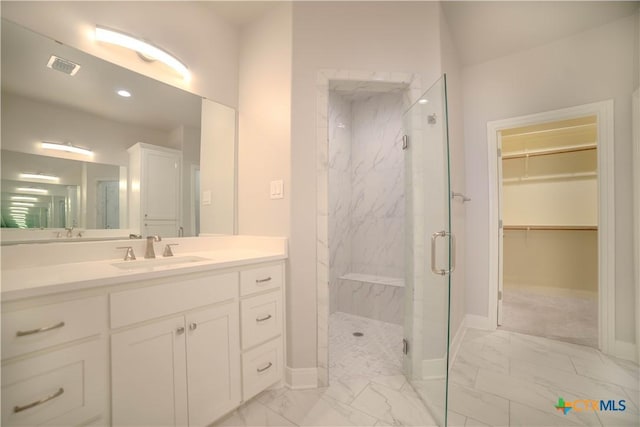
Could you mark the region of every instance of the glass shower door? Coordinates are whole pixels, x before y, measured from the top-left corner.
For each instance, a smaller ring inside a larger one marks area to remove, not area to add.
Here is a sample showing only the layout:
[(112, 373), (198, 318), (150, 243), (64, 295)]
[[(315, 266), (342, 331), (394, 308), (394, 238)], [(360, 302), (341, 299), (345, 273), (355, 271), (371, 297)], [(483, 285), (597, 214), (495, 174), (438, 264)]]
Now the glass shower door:
[(451, 272), (455, 266), (455, 245), (451, 229), (450, 206), (451, 197), (447, 117), (446, 76), (442, 76), (405, 114), (403, 120), (404, 127), (406, 220), (405, 303), (405, 340), (403, 366), (405, 374), (439, 426), (446, 426), (447, 400), (447, 387)]

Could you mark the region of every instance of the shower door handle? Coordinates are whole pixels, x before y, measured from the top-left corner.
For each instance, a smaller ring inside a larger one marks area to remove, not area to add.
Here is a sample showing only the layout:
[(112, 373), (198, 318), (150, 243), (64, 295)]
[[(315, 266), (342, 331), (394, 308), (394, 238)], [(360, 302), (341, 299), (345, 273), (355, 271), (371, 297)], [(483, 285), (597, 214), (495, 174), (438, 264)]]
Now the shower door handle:
[[(455, 236), (449, 232), (444, 230), (437, 232), (433, 233), (431, 237), (431, 271), (435, 274), (443, 276), (449, 274), (455, 270), (456, 257), (456, 253)], [(450, 252), (451, 258), (450, 269), (438, 269), (436, 266), (436, 241), (438, 237), (444, 237), (448, 235), (450, 242)]]

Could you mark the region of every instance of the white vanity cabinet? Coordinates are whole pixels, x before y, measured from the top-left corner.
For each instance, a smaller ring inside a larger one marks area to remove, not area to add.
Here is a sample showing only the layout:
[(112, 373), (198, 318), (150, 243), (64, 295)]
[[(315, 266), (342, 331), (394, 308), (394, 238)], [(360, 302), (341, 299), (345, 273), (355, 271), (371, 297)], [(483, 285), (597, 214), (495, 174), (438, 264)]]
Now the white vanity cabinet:
[(241, 316), (243, 391), (243, 400), (246, 401), (280, 380), (284, 372), (283, 361), (283, 325), (284, 321), (283, 298), (283, 264), (277, 264), (248, 269), (240, 272)]
[(206, 425), (240, 404), (240, 378), (237, 309), (237, 303), (233, 302), (197, 311), (188, 315), (174, 317), (112, 335), (112, 408), (114, 425)]
[(93, 420), (100, 424), (108, 424), (107, 359), (107, 300), (104, 295), (86, 298), (73, 297), (67, 300), (43, 299), (21, 301), (16, 303), (2, 303), (2, 426), (58, 425), (79, 425)]
[(200, 270), (179, 274), (177, 270), (168, 275), (147, 275), (140, 279), (55, 294), (2, 302), (2, 425), (105, 425), (202, 426), (211, 424), (263, 390), (282, 381), (284, 369), (284, 261), (279, 259), (266, 262)]
[(129, 228), (139, 230), (144, 236), (155, 235), (166, 237), (177, 236), (180, 225), (181, 181), (181, 171), (182, 155), (180, 151), (144, 143), (137, 143), (128, 149), (129, 157), (129, 183), (130, 223)]
[[(206, 425), (240, 404), (240, 358), (238, 304), (238, 272), (215, 275), (207, 275), (188, 278), (178, 278), (156, 285), (111, 294), (111, 326), (133, 323), (135, 327), (112, 333), (111, 341), (112, 391), (112, 417), (114, 425)], [(137, 326), (148, 319), (152, 322)]]

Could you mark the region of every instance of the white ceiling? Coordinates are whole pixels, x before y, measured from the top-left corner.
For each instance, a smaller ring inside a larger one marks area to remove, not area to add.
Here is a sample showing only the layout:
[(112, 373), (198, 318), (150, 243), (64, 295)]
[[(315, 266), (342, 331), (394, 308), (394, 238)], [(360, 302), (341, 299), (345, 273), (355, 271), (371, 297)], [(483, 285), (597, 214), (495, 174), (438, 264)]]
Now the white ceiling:
[(443, 9), (463, 66), (476, 64), (538, 46), (612, 21), (631, 14), (638, 9), (639, 1), (518, 1), (444, 1)]
[[(43, 37), (14, 24), (2, 22), (2, 89), (51, 102), (61, 103), (115, 120), (166, 130), (175, 129), (178, 125), (199, 126), (199, 97), (140, 75)], [(600, 25), (633, 13), (640, 3), (636, 1), (614, 2), (591, 2), (587, 1), (549, 2), (510, 1), (498, 2), (467, 1), (445, 1), (442, 6), (464, 66), (471, 65), (526, 49)], [(211, 1), (203, 3), (214, 13), (233, 25), (240, 27), (257, 19), (281, 2), (267, 1)], [(44, 67), (51, 53), (79, 63), (82, 67), (74, 78)], [(133, 98), (124, 99), (115, 95), (115, 88), (131, 88)]]

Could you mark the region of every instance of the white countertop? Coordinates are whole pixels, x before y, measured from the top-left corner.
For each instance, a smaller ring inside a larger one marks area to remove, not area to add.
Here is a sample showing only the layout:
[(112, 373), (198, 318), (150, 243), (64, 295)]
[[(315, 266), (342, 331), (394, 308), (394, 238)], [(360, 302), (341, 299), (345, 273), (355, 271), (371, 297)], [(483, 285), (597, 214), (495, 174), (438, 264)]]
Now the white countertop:
[[(123, 258), (36, 266), (27, 266), (12, 268), (4, 262), (1, 274), (2, 282), (2, 302), (40, 296), (56, 293), (83, 290), (103, 286), (122, 284), (135, 281), (208, 271), (257, 263), (286, 259), (286, 252), (269, 248), (250, 249), (240, 248), (218, 249), (174, 254), (173, 258), (157, 256), (156, 260), (147, 260), (140, 258), (134, 261), (127, 261), (125, 267), (136, 265), (141, 268), (119, 268), (113, 264), (124, 264)], [(206, 260), (188, 260), (189, 257), (200, 257)], [(165, 260), (174, 264), (160, 265)], [(183, 263), (179, 260), (184, 259), (188, 261)]]

